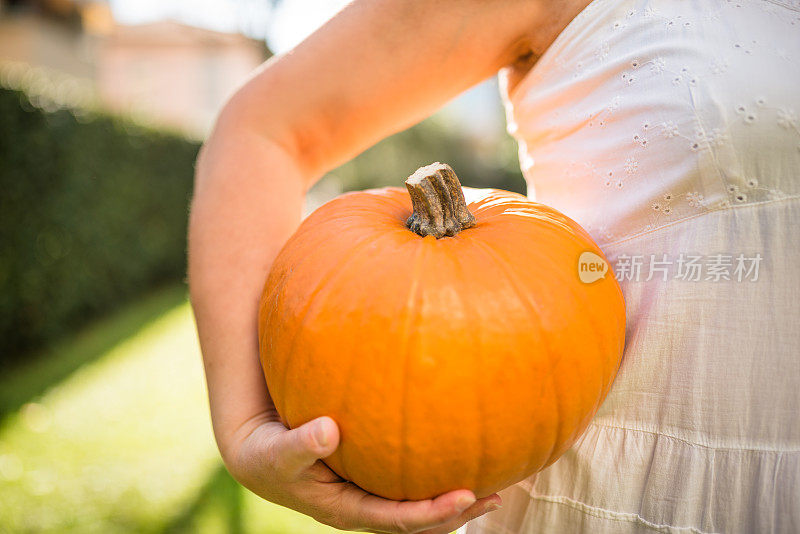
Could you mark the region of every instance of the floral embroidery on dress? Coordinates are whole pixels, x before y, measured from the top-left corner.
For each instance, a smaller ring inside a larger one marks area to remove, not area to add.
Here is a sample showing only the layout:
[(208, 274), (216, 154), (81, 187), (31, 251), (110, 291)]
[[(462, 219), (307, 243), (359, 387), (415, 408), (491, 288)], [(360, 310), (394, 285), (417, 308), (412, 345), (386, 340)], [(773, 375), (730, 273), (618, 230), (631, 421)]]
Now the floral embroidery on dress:
[(659, 13), (657, 9), (651, 6), (649, 6), (644, 9), (643, 14), (643, 18), (647, 19), (655, 17), (659, 15)]
[[(618, 195), (631, 194), (637, 198), (636, 214), (604, 211), (581, 220), (595, 237), (607, 242), (703, 212), (795, 196), (799, 193), (783, 191), (755, 169), (744, 169), (737, 153), (748, 139), (764, 139), (762, 131), (772, 131), (788, 149), (800, 151), (800, 99), (786, 100), (787, 91), (774, 92), (766, 86), (748, 93), (748, 84), (727, 85), (729, 80), (738, 80), (755, 61), (770, 61), (773, 67), (793, 72), (797, 65), (796, 49), (770, 41), (771, 29), (749, 34), (742, 32), (708, 51), (708, 56), (674, 55), (657, 46), (626, 50), (619, 47), (627, 31), (643, 23), (670, 43), (707, 29), (705, 21), (728, 20), (728, 11), (736, 8), (736, 1), (716, 3), (688, 18), (679, 4), (640, 7), (631, 2), (623, 8), (608, 0), (592, 2), (582, 14), (585, 18), (590, 11), (610, 11), (602, 26), (595, 26), (595, 43), (568, 61), (569, 55), (557, 53), (550, 61), (552, 72), (567, 69), (561, 77), (583, 80), (594, 75), (594, 70), (606, 74), (601, 91), (609, 90), (605, 100), (587, 98), (565, 108), (550, 97), (558, 94), (559, 86), (550, 85), (541, 104), (556, 102), (555, 110), (540, 108), (539, 113), (553, 113), (557, 122), (568, 117), (574, 120), (568, 135), (593, 135), (600, 143), (626, 133), (614, 150), (570, 155), (566, 175), (577, 184), (590, 177), (602, 199), (584, 194), (583, 202), (622, 206)], [(665, 91), (667, 108), (641, 107), (640, 93), (652, 90)], [(687, 181), (671, 183), (671, 174), (659, 166), (680, 160), (686, 163)], [(546, 151), (552, 130), (542, 131), (540, 137), (531, 139), (531, 149)], [(628, 223), (638, 216), (641, 223), (622, 232), (616, 225), (618, 220)], [(630, 128), (630, 112), (640, 117), (638, 127), (619, 132), (620, 125)], [(793, 22), (777, 7), (775, 20), (787, 25)], [(725, 99), (710, 102), (718, 89), (727, 91)], [(582, 213), (591, 213), (590, 207), (581, 205)], [(772, 1), (756, 0), (768, 7)], [(663, 188), (654, 181), (664, 179)], [(560, 188), (552, 189), (557, 194), (564, 194)], [(718, 33), (724, 40), (729, 32)], [(579, 131), (587, 127), (592, 133)]]
[(595, 58), (600, 61), (605, 60), (608, 56), (610, 51), (610, 47), (608, 41), (602, 41), (594, 51)]
[(725, 143), (729, 136), (720, 127), (713, 128), (707, 132), (697, 123), (694, 133), (694, 135), (690, 140), (690, 150), (695, 151), (695, 152), (720, 147), (725, 144)]
[(671, 193), (665, 193), (658, 199), (651, 203), (651, 208), (652, 212), (650, 217), (650, 221), (645, 228), (650, 229), (658, 226), (662, 217), (665, 216), (669, 216), (673, 210), (671, 203), (674, 197)]
[(780, 108), (777, 112), (777, 119), (778, 125), (784, 128), (788, 129), (793, 128), (798, 129), (798, 115), (793, 109), (789, 108)]
[(628, 157), (625, 162), (624, 167), (626, 173), (630, 175), (634, 174), (637, 170), (639, 165), (637, 160), (633, 157)]
[[(765, 97), (761, 96), (754, 100), (755, 106), (767, 114), (774, 113), (776, 124), (782, 128), (791, 130), (800, 135), (800, 120), (796, 111), (792, 107), (786, 106), (776, 108), (769, 105)], [(758, 115), (754, 110), (753, 106), (748, 107), (745, 103), (741, 103), (736, 106), (735, 112), (741, 116), (745, 124), (752, 124), (758, 120)]]
[(736, 202), (741, 203), (747, 201), (747, 194), (740, 191), (737, 185), (732, 184), (728, 186), (728, 191), (733, 197)]
[(627, 71), (624, 71), (621, 76), (623, 80), (624, 81), (629, 85), (633, 84), (635, 81), (635, 76)]
[(754, 177), (736, 180), (738, 184), (731, 181), (727, 187), (727, 191), (732, 200), (733, 204), (740, 204), (748, 202), (756, 202), (778, 200), (786, 198), (790, 196), (776, 188), (772, 188), (761, 185), (758, 179)]
[(660, 212), (665, 214), (669, 214), (672, 209), (670, 205), (673, 198), (672, 193), (667, 193), (662, 196), (662, 199), (656, 201), (651, 204), (651, 208), (655, 211)]
[(663, 137), (669, 139), (679, 135), (679, 130), (676, 124), (672, 121), (667, 121), (662, 124), (662, 133)]
[(653, 59), (650, 63), (650, 70), (656, 74), (661, 74), (666, 69), (666, 64), (663, 58), (659, 56)]
[(709, 70), (713, 75), (719, 75), (723, 74), (727, 71), (728, 67), (728, 63), (724, 59), (719, 61), (713, 61), (710, 65)]
[(685, 196), (687, 200), (688, 205), (694, 207), (701, 207), (704, 202), (704, 196), (696, 191), (691, 192), (687, 192)]

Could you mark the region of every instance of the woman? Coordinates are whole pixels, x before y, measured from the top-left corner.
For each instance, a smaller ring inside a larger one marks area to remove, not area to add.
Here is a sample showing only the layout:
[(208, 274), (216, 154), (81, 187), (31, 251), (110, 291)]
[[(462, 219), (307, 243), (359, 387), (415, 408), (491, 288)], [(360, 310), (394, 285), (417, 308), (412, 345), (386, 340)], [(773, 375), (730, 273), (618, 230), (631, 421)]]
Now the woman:
[[(800, 8), (796, 0), (681, 1), (655, 0), (476, 1), (361, 0), (351, 4), (293, 51), (268, 62), (228, 102), (199, 158), (190, 232), (190, 286), (204, 358), (215, 434), (225, 464), (238, 481), (262, 497), (343, 529), (385, 532), (450, 532), (476, 516), (466, 532), (787, 532), (800, 530), (800, 399), (799, 246), (792, 232), (800, 220)], [(455, 95), (500, 71), (511, 132), (519, 139), (522, 168), (536, 198), (567, 213), (591, 232), (615, 267), (626, 297), (628, 328), (624, 362), (611, 393), (582, 439), (562, 458), (540, 474), (503, 492), (503, 511), (497, 494), (478, 500), (465, 489), (429, 501), (397, 503), (372, 496), (339, 479), (318, 460), (336, 449), (339, 430), (324, 416), (290, 432), (279, 423), (259, 367), (255, 318), (260, 290), (274, 256), (299, 223), (304, 194), (317, 178), (386, 136), (421, 120)]]

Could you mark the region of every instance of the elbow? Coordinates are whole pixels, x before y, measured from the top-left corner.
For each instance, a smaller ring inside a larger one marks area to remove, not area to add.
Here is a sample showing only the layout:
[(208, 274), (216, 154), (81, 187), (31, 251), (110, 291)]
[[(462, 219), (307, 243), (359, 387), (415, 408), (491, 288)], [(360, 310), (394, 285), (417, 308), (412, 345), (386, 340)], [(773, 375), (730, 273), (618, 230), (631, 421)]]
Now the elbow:
[(200, 154), (200, 160), (210, 151), (210, 146), (231, 141), (242, 143), (261, 144), (276, 148), (291, 158), (310, 180), (320, 176), (332, 168), (336, 150), (343, 132), (336, 128), (335, 122), (331, 117), (332, 111), (329, 106), (315, 106), (299, 102), (298, 95), (287, 92), (287, 84), (279, 82), (273, 74), (267, 69), (238, 90), (227, 102), (218, 115), (211, 133)]
[[(210, 134), (201, 147), (195, 163), (194, 184), (194, 199), (227, 185), (239, 181), (248, 181), (256, 174), (266, 179), (286, 179), (310, 181), (313, 174), (310, 155), (304, 150), (291, 126), (278, 117), (273, 117), (269, 110), (261, 109), (234, 96), (221, 110)], [(291, 172), (284, 172), (287, 167), (291, 167)], [(277, 167), (283, 172), (275, 172)]]

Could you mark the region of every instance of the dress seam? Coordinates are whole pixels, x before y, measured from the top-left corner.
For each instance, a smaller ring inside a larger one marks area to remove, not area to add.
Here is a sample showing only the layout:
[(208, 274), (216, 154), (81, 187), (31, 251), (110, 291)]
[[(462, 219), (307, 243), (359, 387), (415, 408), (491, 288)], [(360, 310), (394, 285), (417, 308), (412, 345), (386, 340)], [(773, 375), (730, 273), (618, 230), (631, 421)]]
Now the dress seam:
[(792, 4), (779, 0), (765, 0), (765, 1), (781, 7), (783, 7), (795, 12), (800, 12), (800, 7), (799, 9), (798, 5)]
[(800, 448), (787, 448), (783, 449), (763, 448), (755, 447), (751, 446), (745, 447), (717, 446), (696, 442), (671, 434), (638, 428), (627, 427), (615, 425), (604, 424), (592, 422), (589, 426), (600, 428), (604, 428), (643, 433), (674, 440), (679, 441), (692, 446), (717, 451), (726, 451), (749, 452), (779, 454), (788, 453), (800, 453)]
[(678, 225), (691, 220), (709, 215), (713, 213), (730, 210), (740, 210), (753, 207), (759, 207), (770, 204), (800, 199), (800, 194), (779, 198), (739, 205), (731, 205), (727, 203), (721, 206), (709, 209), (701, 213), (690, 215), (680, 219), (665, 224), (658, 227), (636, 233), (617, 240), (602, 244), (601, 248), (609, 247), (624, 243), (659, 231), (663, 229)]
[(584, 514), (607, 520), (630, 523), (634, 523), (656, 532), (669, 533), (673, 532), (678, 533), (682, 532), (694, 534), (712, 534), (711, 532), (698, 529), (694, 527), (686, 526), (682, 527), (678, 526), (663, 524), (658, 524), (647, 520), (637, 513), (621, 512), (590, 505), (586, 503), (560, 495), (547, 495), (530, 493), (531, 499), (544, 502), (551, 504), (557, 504), (572, 508)]

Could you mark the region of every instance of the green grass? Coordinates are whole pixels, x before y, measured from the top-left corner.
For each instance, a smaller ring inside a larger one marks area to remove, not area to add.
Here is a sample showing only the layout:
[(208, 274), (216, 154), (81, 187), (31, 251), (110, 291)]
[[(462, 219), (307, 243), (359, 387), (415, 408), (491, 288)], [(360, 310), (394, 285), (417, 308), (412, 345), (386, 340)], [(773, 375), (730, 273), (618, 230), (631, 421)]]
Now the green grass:
[(150, 296), (33, 358), (29, 364), (0, 376), (0, 532), (123, 532), (210, 532), (309, 533), (336, 532), (304, 516), (262, 500), (240, 487), (221, 466), (211, 433), (201, 362), (191, 314), (183, 288), (170, 288)]

